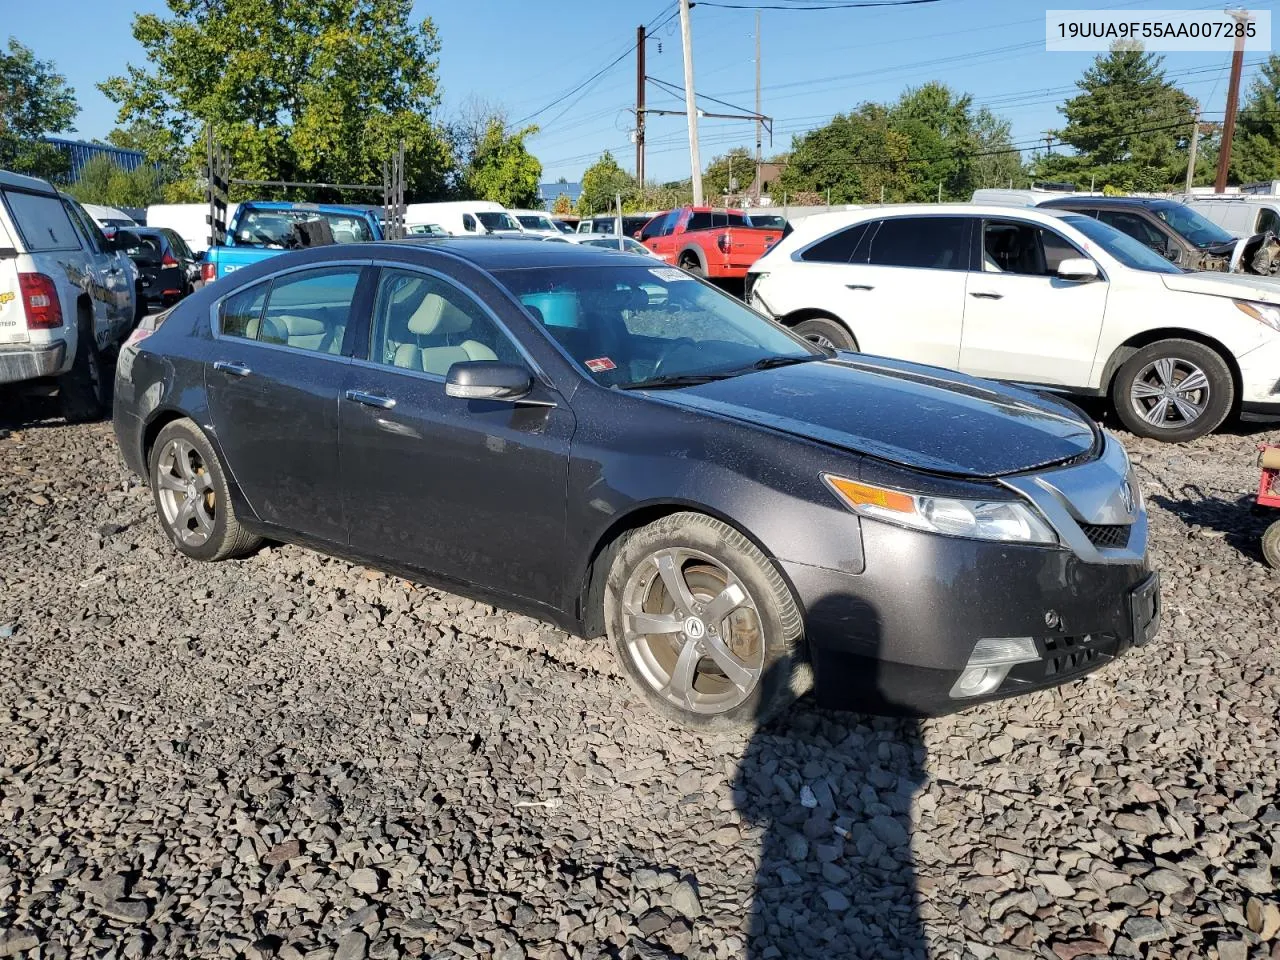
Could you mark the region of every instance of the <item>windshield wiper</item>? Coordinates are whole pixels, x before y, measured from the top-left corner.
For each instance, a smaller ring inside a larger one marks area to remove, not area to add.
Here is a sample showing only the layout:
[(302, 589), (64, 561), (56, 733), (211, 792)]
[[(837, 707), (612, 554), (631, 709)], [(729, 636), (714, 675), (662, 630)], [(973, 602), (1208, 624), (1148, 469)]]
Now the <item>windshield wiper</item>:
[(764, 370), (825, 359), (829, 358), (827, 354), (819, 355), (808, 354), (800, 356), (792, 356), (788, 355), (765, 357), (752, 364), (751, 369), (758, 370)]
[(664, 389), (698, 385), (725, 379), (738, 375), (741, 371), (730, 371), (726, 372), (690, 374), (681, 374), (663, 375), (630, 383), (616, 385), (616, 389), (625, 390), (652, 389)]

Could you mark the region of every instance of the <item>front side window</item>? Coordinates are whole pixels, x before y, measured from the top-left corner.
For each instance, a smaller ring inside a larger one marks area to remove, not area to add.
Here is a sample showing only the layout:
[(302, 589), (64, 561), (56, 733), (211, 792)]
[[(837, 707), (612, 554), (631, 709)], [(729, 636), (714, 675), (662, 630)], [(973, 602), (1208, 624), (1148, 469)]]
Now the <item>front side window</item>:
[(1167, 246), (1167, 239), (1159, 230), (1140, 216), (1129, 212), (1104, 210), (1099, 213), (1098, 219), (1103, 222), (1130, 236), (1152, 249), (1163, 251)]
[(902, 217), (883, 220), (871, 240), (867, 262), (874, 265), (937, 269), (963, 270), (968, 268), (968, 247), (970, 232), (970, 220), (962, 217)]
[(1268, 208), (1263, 208), (1260, 212), (1257, 218), (1254, 232), (1261, 233), (1268, 232), (1280, 236), (1280, 217), (1274, 209)]
[(849, 263), (853, 258), (856, 249), (868, 231), (868, 223), (860, 223), (839, 231), (821, 240), (807, 248), (800, 254), (800, 260), (810, 262)]
[(603, 385), (625, 389), (660, 378), (678, 387), (684, 378), (711, 379), (750, 374), (761, 364), (791, 363), (820, 358), (825, 355), (749, 309), (739, 301), (672, 268), (648, 265), (619, 258), (618, 264), (570, 269), (524, 269), (495, 271), (495, 277), (523, 305), (536, 322), (588, 376)]
[(1063, 260), (1080, 257), (1084, 254), (1068, 241), (1052, 231), (1034, 224), (1015, 221), (986, 221), (983, 231), (983, 272), (1036, 276), (1054, 276)]
[(374, 308), (369, 357), (371, 361), (409, 371), (423, 372), (444, 377), (454, 363), (472, 361), (521, 362), (518, 350), (474, 299), (452, 284), (432, 275), (404, 270), (384, 269), (380, 277)]
[(471, 232), (476, 232), (477, 227), (475, 218), (470, 214), (464, 213), (462, 216), (462, 222), (464, 230)]

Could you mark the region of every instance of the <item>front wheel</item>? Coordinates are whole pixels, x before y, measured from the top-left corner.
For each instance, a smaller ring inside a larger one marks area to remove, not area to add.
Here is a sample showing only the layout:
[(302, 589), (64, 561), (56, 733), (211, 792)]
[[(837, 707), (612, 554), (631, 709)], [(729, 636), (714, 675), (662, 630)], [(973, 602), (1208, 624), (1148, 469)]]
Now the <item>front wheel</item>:
[(784, 710), (809, 685), (808, 668), (801, 658), (802, 621), (798, 606), (776, 568), (753, 543), (732, 527), (706, 515), (686, 512), (665, 517), (629, 534), (616, 553), (607, 580), (604, 599), (605, 624), (617, 656), (634, 685), (656, 710), (689, 726), (707, 728), (749, 727), (765, 722)]
[(1234, 401), (1234, 385), (1230, 370), (1222, 357), (1212, 349), (1194, 341), (1174, 339), (1156, 342), (1140, 349), (1120, 367), (1112, 386), (1111, 398), (1119, 419), (1134, 434), (1167, 442), (1182, 442), (1194, 440), (1213, 431), (1227, 418)]
[(1265, 559), (1272, 568), (1280, 570), (1280, 521), (1273, 522), (1262, 537), (1262, 551)]
[(858, 345), (851, 332), (839, 321), (825, 317), (815, 317), (796, 324), (792, 329), (796, 334), (825, 349), (832, 350), (857, 351)]

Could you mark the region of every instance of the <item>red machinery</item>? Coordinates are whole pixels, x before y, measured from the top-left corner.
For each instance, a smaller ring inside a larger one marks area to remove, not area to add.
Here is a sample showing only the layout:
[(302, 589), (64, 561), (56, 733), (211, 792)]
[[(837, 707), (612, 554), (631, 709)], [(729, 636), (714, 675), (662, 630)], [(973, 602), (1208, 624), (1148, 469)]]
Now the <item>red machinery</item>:
[[(1260, 506), (1280, 509), (1280, 447), (1263, 447), (1260, 459), (1262, 472), (1257, 502)], [(1265, 559), (1273, 568), (1280, 569), (1280, 519), (1270, 525), (1262, 537), (1262, 548)]]

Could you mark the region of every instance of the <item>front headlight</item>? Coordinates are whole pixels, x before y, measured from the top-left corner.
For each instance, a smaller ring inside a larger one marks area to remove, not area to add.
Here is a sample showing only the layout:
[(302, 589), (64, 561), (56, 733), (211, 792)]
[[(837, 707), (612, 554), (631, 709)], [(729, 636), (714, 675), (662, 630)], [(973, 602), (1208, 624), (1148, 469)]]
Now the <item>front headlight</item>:
[(824, 479), (840, 500), (857, 514), (911, 528), (945, 535), (977, 539), (1034, 544), (1058, 544), (1058, 538), (1050, 526), (1031, 505), (1018, 501), (986, 501), (924, 496), (872, 485), (824, 473)]
[(1256, 301), (1233, 300), (1234, 304), (1240, 311), (1280, 333), (1280, 306)]

